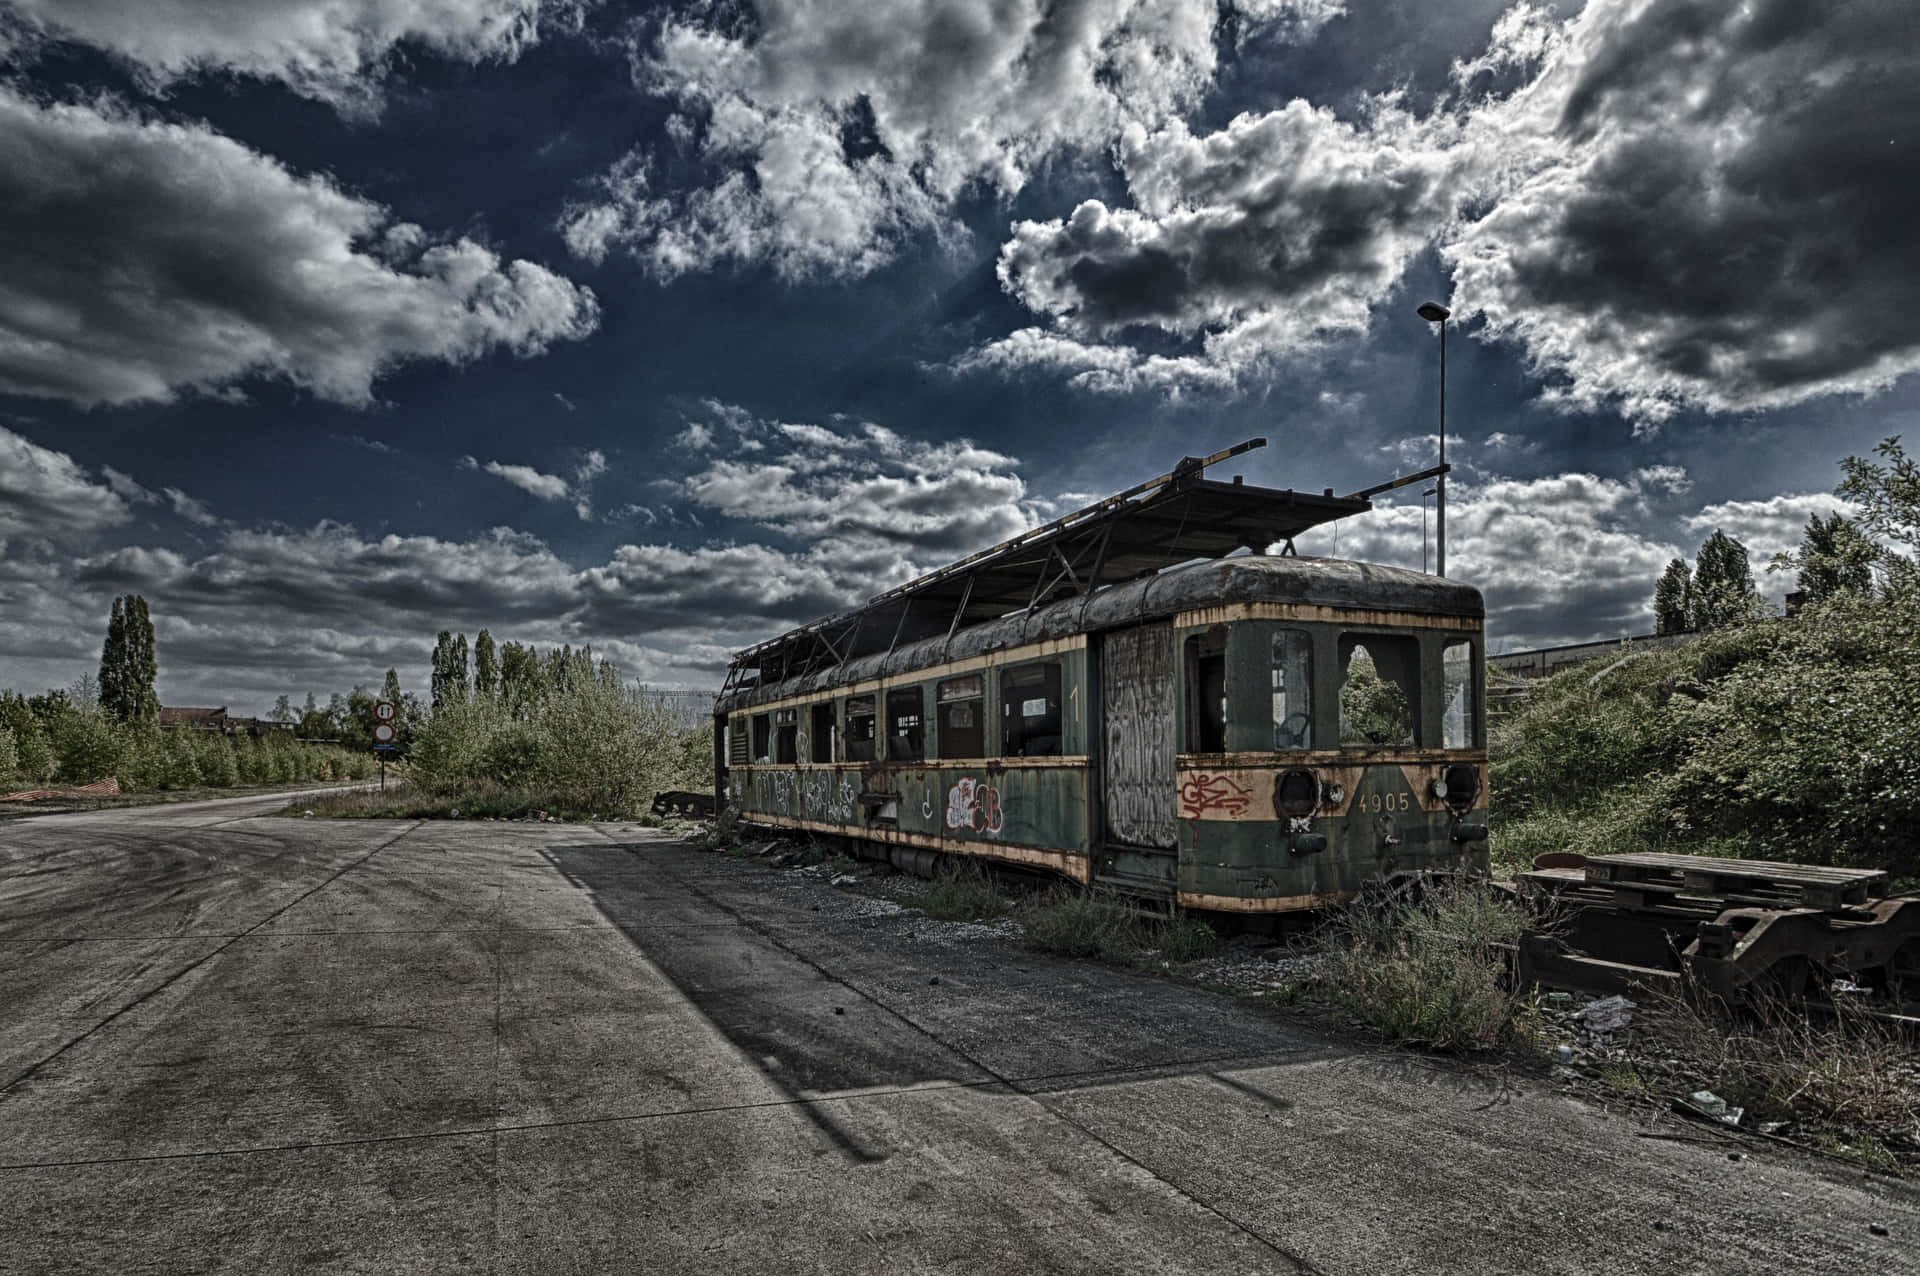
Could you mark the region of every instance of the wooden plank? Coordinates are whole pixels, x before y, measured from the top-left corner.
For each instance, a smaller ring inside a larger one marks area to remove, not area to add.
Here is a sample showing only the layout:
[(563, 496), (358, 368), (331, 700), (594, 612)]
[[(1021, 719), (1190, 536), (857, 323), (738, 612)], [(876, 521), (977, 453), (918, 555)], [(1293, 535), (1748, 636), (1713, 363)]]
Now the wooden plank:
[(1887, 875), (1886, 870), (1837, 867), (1647, 852), (1597, 856), (1590, 859), (1589, 866), (1617, 867), (1628, 871), (1664, 870), (1683, 873), (1689, 871), (1772, 880), (1842, 884), (1884, 880)]

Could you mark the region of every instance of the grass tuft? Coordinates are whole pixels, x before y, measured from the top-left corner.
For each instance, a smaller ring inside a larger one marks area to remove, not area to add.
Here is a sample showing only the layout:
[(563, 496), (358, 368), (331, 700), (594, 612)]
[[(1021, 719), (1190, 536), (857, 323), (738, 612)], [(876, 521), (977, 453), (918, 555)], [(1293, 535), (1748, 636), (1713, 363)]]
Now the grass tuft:
[(1448, 1051), (1488, 1050), (1523, 1033), (1528, 1000), (1508, 986), (1508, 952), (1529, 922), (1519, 905), (1481, 885), (1442, 883), (1417, 900), (1357, 903), (1334, 918), (1326, 950), (1325, 986), (1337, 1004), (1396, 1041)]
[(918, 905), (929, 916), (942, 921), (966, 922), (992, 920), (1005, 914), (1009, 907), (1008, 900), (1000, 892), (990, 875), (977, 864), (941, 872), (918, 899)]
[(1018, 915), (1027, 943), (1040, 951), (1075, 957), (1093, 957), (1111, 961), (1136, 962), (1152, 945), (1148, 923), (1131, 905), (1110, 892), (1057, 886), (1028, 901)]

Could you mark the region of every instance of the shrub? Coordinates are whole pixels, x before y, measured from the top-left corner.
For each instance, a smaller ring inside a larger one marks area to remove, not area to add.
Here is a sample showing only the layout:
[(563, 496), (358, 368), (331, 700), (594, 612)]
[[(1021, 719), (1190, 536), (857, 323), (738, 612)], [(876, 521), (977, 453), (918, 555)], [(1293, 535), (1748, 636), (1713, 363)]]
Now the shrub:
[(177, 730), (166, 735), (159, 787), (166, 789), (186, 789), (195, 787), (203, 783), (194, 746), (185, 731)]
[(0, 726), (0, 780), (10, 780), (18, 768), (19, 758), (13, 730), (5, 726)]
[(1888, 868), (1898, 877), (1920, 875), (1920, 722), (1908, 709), (1913, 669), (1920, 667), (1920, 597), (1902, 596), (1875, 601), (1843, 593), (1788, 620), (1757, 621), (1706, 636), (1687, 648), (1637, 654), (1607, 667), (1573, 669), (1532, 687), (1525, 709), (1501, 723), (1491, 738), (1495, 855), (1520, 864), (1540, 850), (1610, 851), (1659, 849)]
[(1419, 899), (1384, 903), (1363, 899), (1336, 916), (1326, 948), (1325, 984), (1335, 1001), (1397, 1042), (1416, 1043), (1449, 1051), (1490, 1049), (1508, 1039), (1524, 999), (1509, 987), (1507, 950), (1530, 923), (1520, 906), (1480, 884), (1438, 884)]
[(1000, 892), (991, 877), (979, 865), (967, 865), (961, 868), (944, 870), (934, 880), (917, 901), (921, 909), (935, 919), (947, 921), (976, 921), (997, 918), (1008, 910), (1008, 901)]
[(108, 720), (96, 710), (73, 710), (59, 719), (53, 744), (57, 759), (57, 773), (62, 781), (77, 785), (92, 783), (112, 775), (120, 758), (121, 743)]
[(239, 781), (237, 761), (232, 743), (223, 737), (215, 737), (205, 742), (199, 751), (197, 759), (203, 782), (212, 787), (231, 787)]
[(24, 726), (16, 726), (14, 740), (17, 757), (16, 768), (21, 779), (30, 783), (42, 783), (53, 777), (57, 763), (57, 757), (51, 742), (43, 728), (35, 721), (28, 719)]

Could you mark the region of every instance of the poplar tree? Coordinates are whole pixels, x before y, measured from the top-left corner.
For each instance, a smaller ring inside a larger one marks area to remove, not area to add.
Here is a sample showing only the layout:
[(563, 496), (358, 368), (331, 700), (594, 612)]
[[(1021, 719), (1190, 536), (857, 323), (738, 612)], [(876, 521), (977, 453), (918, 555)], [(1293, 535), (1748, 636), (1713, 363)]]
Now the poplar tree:
[(1717, 529), (1703, 544), (1697, 556), (1692, 593), (1692, 617), (1697, 628), (1713, 629), (1751, 618), (1758, 612), (1759, 601), (1745, 546)]
[(498, 689), (499, 675), (495, 644), (488, 630), (482, 629), (476, 637), (473, 650), (474, 660), (474, 688), (476, 695), (482, 698), (492, 698)]
[(396, 669), (389, 669), (386, 674), (381, 695), (381, 699), (393, 704), (396, 708), (396, 714), (402, 703), (403, 695)]
[(450, 632), (443, 630), (438, 636), (433, 656), (430, 684), (431, 701), (434, 708), (438, 709), (451, 698), (451, 665), (453, 640)]
[(100, 706), (105, 713), (122, 722), (157, 721), (159, 704), (155, 690), (157, 663), (153, 628), (145, 599), (137, 594), (116, 597), (113, 601), (107, 635), (103, 644), (99, 676)]
[(127, 681), (130, 674), (127, 646), (127, 633), (124, 598), (116, 596), (112, 603), (109, 624), (102, 651), (98, 677), (100, 701), (103, 711), (115, 718), (124, 721), (127, 716)]
[(1692, 574), (1684, 559), (1676, 558), (1671, 561), (1656, 585), (1653, 602), (1657, 636), (1689, 632), (1693, 628), (1692, 611)]
[(151, 722), (157, 721), (159, 705), (156, 691), (157, 659), (154, 631), (147, 604), (142, 595), (129, 595), (126, 617), (132, 679), (129, 720)]
[(457, 634), (454, 639), (451, 666), (451, 685), (456, 698), (464, 700), (467, 696), (471, 685), (469, 675), (469, 651), (467, 639), (464, 634)]

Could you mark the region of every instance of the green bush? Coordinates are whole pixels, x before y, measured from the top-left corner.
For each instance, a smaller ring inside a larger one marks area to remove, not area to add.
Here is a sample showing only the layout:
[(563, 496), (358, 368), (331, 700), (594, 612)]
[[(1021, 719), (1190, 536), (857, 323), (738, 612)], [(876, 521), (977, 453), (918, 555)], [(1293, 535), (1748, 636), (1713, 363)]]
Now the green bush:
[(159, 787), (172, 790), (189, 789), (201, 785), (203, 781), (195, 748), (187, 732), (178, 730), (167, 734)]
[(1705, 636), (1691, 646), (1633, 656), (1620, 664), (1570, 670), (1532, 688), (1525, 709), (1496, 728), (1491, 744), (1495, 855), (1517, 865), (1542, 850), (1611, 851), (1658, 849), (1887, 868), (1902, 878), (1920, 873), (1920, 716), (1911, 713), (1912, 681), (1920, 663), (1920, 600), (1909, 594), (1879, 601), (1844, 593), (1789, 620), (1759, 620)]
[(233, 745), (223, 737), (216, 736), (205, 741), (199, 751), (197, 759), (204, 783), (213, 787), (231, 787), (239, 782), (238, 766)]
[(711, 787), (711, 735), (686, 731), (663, 700), (599, 677), (583, 677), (533, 697), (516, 712), (496, 698), (476, 696), (444, 702), (415, 735), (410, 757), (414, 779), (423, 792), (450, 798), (477, 792), (538, 794), (545, 808), (606, 815), (636, 815), (645, 810), (655, 792), (672, 788)]
[(0, 726), (0, 781), (10, 782), (18, 769), (19, 756), (13, 731), (5, 726)]
[(89, 784), (113, 775), (121, 754), (121, 742), (107, 719), (96, 710), (74, 710), (64, 715), (58, 722), (54, 739), (58, 777), (65, 783), (79, 785)]

